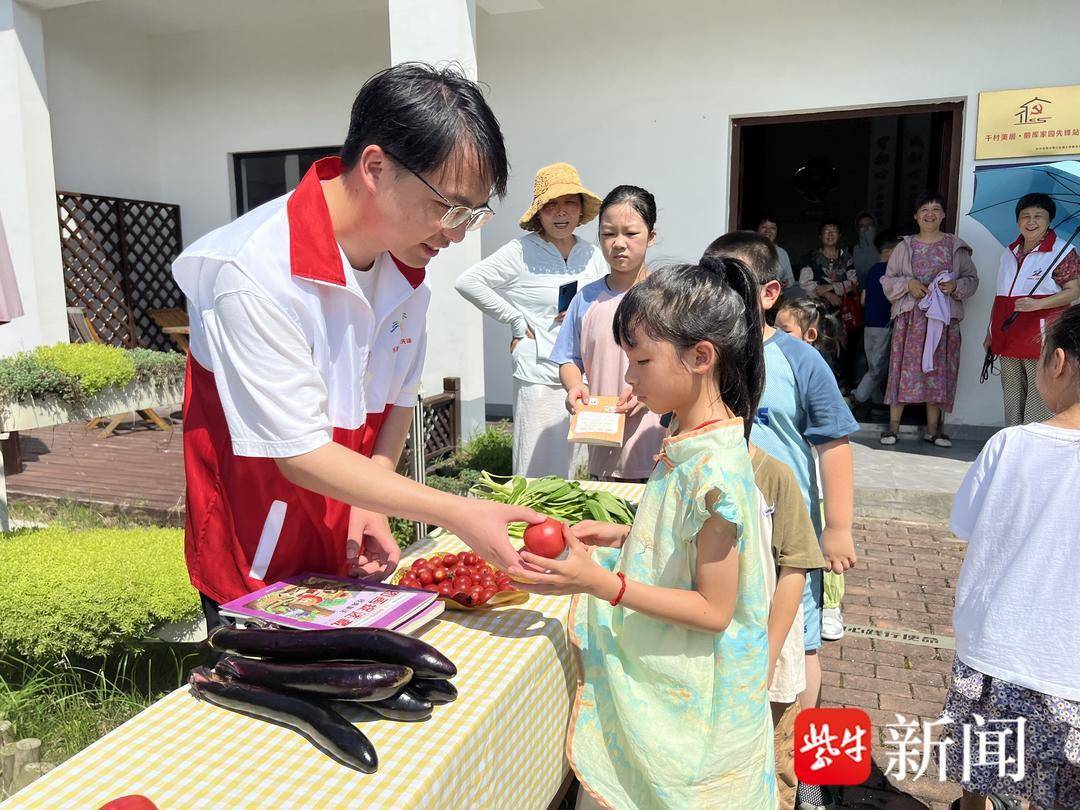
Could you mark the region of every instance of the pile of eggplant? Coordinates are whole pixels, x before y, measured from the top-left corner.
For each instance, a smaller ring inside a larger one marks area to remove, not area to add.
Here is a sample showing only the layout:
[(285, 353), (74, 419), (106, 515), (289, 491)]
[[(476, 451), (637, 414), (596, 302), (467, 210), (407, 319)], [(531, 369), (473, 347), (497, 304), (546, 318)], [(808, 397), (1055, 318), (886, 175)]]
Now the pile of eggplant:
[(339, 763), (369, 774), (378, 769), (378, 756), (369, 739), (353, 723), (379, 718), (410, 722), (429, 720), (434, 706), (449, 703), (457, 697), (456, 688), (448, 681), (458, 673), (454, 664), (430, 644), (409, 636), (383, 629), (360, 628), (302, 631), (266, 629), (243, 629), (224, 625), (212, 631), (207, 642), (215, 652), (225, 654), (211, 670), (200, 666), (192, 672), (188, 681), (195, 696), (218, 706), (294, 730)]

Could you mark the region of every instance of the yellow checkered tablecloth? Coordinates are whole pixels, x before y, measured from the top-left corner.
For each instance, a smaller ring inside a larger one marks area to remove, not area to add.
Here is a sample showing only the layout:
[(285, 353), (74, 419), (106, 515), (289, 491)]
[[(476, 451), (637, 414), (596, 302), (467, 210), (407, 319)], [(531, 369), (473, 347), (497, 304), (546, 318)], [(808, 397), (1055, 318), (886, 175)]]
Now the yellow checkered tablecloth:
[[(546, 808), (567, 774), (564, 741), (576, 678), (567, 645), (566, 626), (570, 598), (534, 596), (522, 605), (479, 612), (447, 611), (421, 635), (457, 664), (459, 699), (436, 709), (432, 719), (422, 723), (368, 722), (360, 726), (378, 751), (380, 770), (368, 776), (335, 763), (294, 732), (195, 700), (186, 687), (179, 688), (5, 802), (4, 809), (95, 808), (116, 797), (132, 793), (146, 795), (163, 810), (178, 808), (425, 808)], [(406, 558), (465, 549), (460, 540), (448, 535), (412, 546)], [(585, 486), (605, 489), (634, 501), (640, 497), (641, 485), (592, 483)]]

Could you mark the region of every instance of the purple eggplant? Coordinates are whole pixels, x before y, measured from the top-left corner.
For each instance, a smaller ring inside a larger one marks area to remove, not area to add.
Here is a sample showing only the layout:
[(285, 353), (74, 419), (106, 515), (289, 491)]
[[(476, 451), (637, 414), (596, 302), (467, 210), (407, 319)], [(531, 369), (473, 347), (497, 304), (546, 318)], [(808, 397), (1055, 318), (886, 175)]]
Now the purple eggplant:
[(453, 678), (457, 672), (455, 665), (430, 644), (410, 636), (384, 629), (366, 628), (350, 628), (303, 631), (267, 629), (240, 629), (230, 626), (221, 626), (212, 631), (208, 639), (210, 647), (217, 651), (248, 657), (254, 657), (286, 662), (306, 662), (356, 661), (398, 665), (410, 668), (416, 676), (434, 678)]
[(311, 694), (326, 699), (349, 700), (378, 700), (391, 697), (412, 678), (412, 670), (404, 666), (387, 664), (335, 663), (280, 663), (228, 655), (214, 667), (214, 671), (232, 680), (264, 687)]
[(328, 706), (296, 696), (248, 684), (226, 680), (201, 667), (192, 671), (188, 681), (196, 697), (223, 708), (290, 729), (302, 735), (317, 748), (341, 764), (366, 773), (374, 773), (379, 766), (375, 748), (363, 733)]
[(433, 703), (414, 694), (405, 688), (392, 697), (377, 701), (369, 701), (364, 703), (364, 708), (371, 710), (385, 718), (398, 721), (420, 721), (429, 719), (432, 713)]
[(412, 678), (407, 687), (408, 691), (418, 697), (428, 701), (437, 706), (447, 704), (457, 699), (457, 690), (449, 681), (442, 679)]

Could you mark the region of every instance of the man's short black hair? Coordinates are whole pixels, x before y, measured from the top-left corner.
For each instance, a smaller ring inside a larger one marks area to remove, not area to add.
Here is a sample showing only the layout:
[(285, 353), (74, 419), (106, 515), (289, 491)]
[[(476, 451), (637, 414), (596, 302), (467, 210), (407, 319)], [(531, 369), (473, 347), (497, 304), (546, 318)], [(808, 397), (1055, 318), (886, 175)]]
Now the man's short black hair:
[(762, 286), (771, 281), (780, 281), (780, 264), (779, 255), (773, 242), (766, 237), (754, 231), (741, 230), (729, 232), (717, 238), (708, 246), (703, 255), (703, 260), (715, 260), (725, 258), (737, 258), (749, 267), (758, 284)]
[(1020, 213), (1024, 208), (1033, 207), (1037, 207), (1046, 210), (1052, 223), (1056, 216), (1056, 203), (1049, 195), (1042, 193), (1035, 192), (1024, 195), (1017, 201), (1015, 212), (1017, 220), (1019, 219)]
[(490, 180), (491, 191), (500, 198), (505, 194), (509, 171), (507, 155), (499, 124), (476, 83), (466, 78), (459, 67), (436, 68), (423, 63), (411, 62), (396, 65), (373, 75), (361, 88), (353, 102), (348, 133), (340, 155), (345, 168), (353, 167), (366, 147), (373, 144), (380, 146), (410, 169), (421, 174), (438, 171), (461, 145), (475, 153), (481, 169)]

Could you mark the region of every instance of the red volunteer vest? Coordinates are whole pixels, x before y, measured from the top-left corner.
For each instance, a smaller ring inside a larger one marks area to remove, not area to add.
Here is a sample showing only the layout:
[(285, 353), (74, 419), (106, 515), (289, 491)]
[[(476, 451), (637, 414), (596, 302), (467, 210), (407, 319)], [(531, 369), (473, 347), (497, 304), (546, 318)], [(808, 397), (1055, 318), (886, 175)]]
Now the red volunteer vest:
[[(185, 467), (187, 483), (185, 555), (193, 587), (220, 604), (289, 576), (306, 571), (343, 575), (350, 508), (347, 504), (295, 486), (282, 476), (274, 459), (235, 455), (213, 373), (189, 354), (183, 410)], [(319, 181), (335, 178), (341, 171), (338, 158), (327, 158), (314, 164), (287, 202), (290, 265), (294, 281), (309, 279), (344, 285), (343, 267)], [(356, 429), (333, 428), (333, 442), (370, 457), (382, 423), (393, 404), (390, 396), (382, 413), (367, 414), (366, 423)], [(403, 266), (393, 261), (414, 290), (422, 283), (425, 271)]]
[[(1021, 312), (1008, 329), (1002, 329), (1003, 325), (1014, 312), (1016, 303), (1019, 299), (1027, 297), (1037, 299), (1049, 297), (1053, 292), (1031, 294), (1027, 292), (1017, 293), (1030, 288), (1030, 281), (1025, 285), (1020, 277), (1023, 267), (1023, 261), (1016, 258), (1015, 250), (1023, 244), (1022, 236), (1009, 246), (1009, 253), (1016, 262), (1015, 274), (1005, 294), (999, 289), (993, 303), (990, 322), (991, 350), (995, 355), (1021, 359), (1038, 359), (1041, 355), (1044, 331), (1064, 312), (1065, 307), (1029, 312)], [(1042, 243), (1024, 258), (1053, 251), (1057, 236), (1052, 229), (1047, 232)], [(1049, 274), (1041, 286), (1055, 286)], [(1067, 250), (1062, 259), (1068, 255)]]

